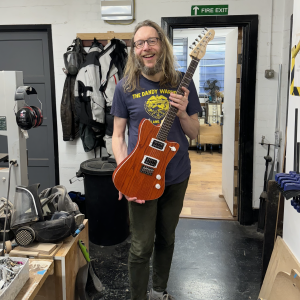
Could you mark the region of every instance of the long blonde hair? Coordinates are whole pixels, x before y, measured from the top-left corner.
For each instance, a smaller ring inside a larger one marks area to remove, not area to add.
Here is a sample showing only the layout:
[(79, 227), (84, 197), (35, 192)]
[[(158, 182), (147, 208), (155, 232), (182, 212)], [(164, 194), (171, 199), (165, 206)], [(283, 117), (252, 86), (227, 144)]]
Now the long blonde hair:
[(131, 92), (140, 87), (139, 82), (139, 77), (141, 72), (136, 61), (134, 50), (134, 37), (137, 31), (142, 27), (148, 26), (153, 28), (157, 31), (158, 35), (161, 40), (161, 50), (162, 70), (163, 76), (159, 83), (162, 87), (166, 86), (175, 87), (180, 83), (181, 73), (175, 70), (176, 61), (173, 54), (173, 50), (172, 46), (164, 32), (160, 26), (154, 22), (150, 20), (145, 20), (145, 21), (138, 23), (135, 28), (130, 47), (131, 47), (124, 73), (124, 83), (123, 87), (125, 92)]

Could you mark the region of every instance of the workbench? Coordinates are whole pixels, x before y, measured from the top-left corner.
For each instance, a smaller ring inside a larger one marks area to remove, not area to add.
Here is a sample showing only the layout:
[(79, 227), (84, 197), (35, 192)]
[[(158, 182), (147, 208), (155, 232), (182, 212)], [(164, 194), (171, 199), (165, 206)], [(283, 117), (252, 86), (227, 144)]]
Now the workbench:
[(29, 259), (29, 278), (15, 299), (16, 300), (33, 300), (43, 285), (48, 276), (53, 274), (54, 270), (54, 261), (50, 259)]
[(75, 292), (75, 283), (78, 270), (87, 263), (78, 245), (78, 240), (81, 239), (85, 244), (88, 250), (89, 249), (88, 226), (88, 220), (87, 219), (82, 223), (86, 226), (76, 237), (70, 236), (63, 240), (63, 244), (53, 258), (53, 260), (45, 259), (31, 259), (32, 264), (37, 263), (41, 265), (48, 263), (49, 267), (41, 279), (34, 271), (30, 271), (30, 278), (20, 292), (16, 299), (21, 300), (32, 300), (30, 299), (41, 300), (52, 299), (59, 300), (68, 300), (79, 299)]

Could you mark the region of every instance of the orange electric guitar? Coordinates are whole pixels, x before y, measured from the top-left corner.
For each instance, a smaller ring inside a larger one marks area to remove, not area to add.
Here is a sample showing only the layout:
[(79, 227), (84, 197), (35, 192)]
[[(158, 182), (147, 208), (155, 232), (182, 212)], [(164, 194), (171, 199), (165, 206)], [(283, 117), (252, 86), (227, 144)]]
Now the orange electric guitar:
[[(112, 178), (115, 186), (121, 193), (130, 197), (135, 197), (142, 200), (153, 200), (158, 198), (163, 194), (165, 187), (165, 172), (168, 164), (175, 155), (179, 148), (179, 144), (175, 142), (171, 142), (167, 141), (167, 137), (177, 113), (178, 109), (171, 104), (164, 120), (161, 125), (154, 126), (148, 119), (142, 119), (139, 127), (137, 144), (134, 149), (118, 166), (115, 170)], [(196, 39), (197, 42), (192, 43), (195, 45), (190, 54), (192, 60), (183, 78), (177, 91), (177, 94), (183, 95), (182, 87), (188, 88), (200, 59), (205, 55), (207, 43), (214, 38), (215, 33), (213, 29), (207, 30), (206, 27), (204, 36), (199, 35), (201, 40)]]

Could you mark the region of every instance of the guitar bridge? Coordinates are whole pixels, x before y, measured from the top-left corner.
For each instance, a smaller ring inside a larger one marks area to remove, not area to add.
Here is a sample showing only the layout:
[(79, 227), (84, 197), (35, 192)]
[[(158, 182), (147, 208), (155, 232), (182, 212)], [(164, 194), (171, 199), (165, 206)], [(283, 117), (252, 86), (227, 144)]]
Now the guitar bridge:
[(159, 162), (159, 160), (155, 158), (145, 155), (142, 161), (142, 165), (143, 164), (147, 166), (152, 168), (156, 168)]
[(143, 165), (140, 170), (140, 172), (147, 175), (152, 176), (153, 174), (154, 169), (146, 166), (144, 165)]

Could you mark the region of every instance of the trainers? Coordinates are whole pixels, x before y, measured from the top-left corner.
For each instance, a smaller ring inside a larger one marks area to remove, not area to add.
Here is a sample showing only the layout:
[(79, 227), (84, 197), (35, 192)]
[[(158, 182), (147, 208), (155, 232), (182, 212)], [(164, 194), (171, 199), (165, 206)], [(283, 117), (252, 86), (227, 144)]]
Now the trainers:
[(149, 300), (176, 300), (173, 296), (169, 295), (166, 291), (162, 294), (164, 295), (154, 295), (156, 294), (153, 290), (152, 288), (149, 293)]

